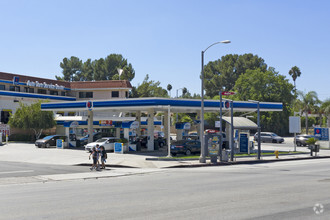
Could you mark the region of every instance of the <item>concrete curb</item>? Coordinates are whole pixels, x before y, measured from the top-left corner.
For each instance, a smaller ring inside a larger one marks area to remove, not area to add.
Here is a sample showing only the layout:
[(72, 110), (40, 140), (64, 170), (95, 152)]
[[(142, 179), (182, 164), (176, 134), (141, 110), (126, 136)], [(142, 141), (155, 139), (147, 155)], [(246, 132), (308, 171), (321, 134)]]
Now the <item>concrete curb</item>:
[(269, 163), (285, 161), (303, 160), (320, 159), (329, 159), (330, 157), (330, 156), (316, 156), (312, 157), (293, 158), (278, 159), (264, 160), (257, 160), (243, 161), (225, 162), (210, 163), (200, 164), (187, 164), (174, 166), (166, 167), (164, 168), (182, 168), (195, 167), (214, 166), (226, 166), (231, 165), (250, 164), (254, 164)]
[[(185, 159), (175, 158), (145, 158), (146, 160), (151, 161), (195, 161), (200, 159), (198, 158)], [(286, 156), (303, 155), (311, 154), (309, 153), (305, 152), (307, 153), (303, 153), (285, 154), (279, 154), (279, 156)], [(254, 156), (237, 156), (234, 158), (256, 158), (256, 155), (252, 155)], [(272, 155), (262, 155), (262, 157), (273, 157), (276, 155), (274, 154)], [(211, 158), (206, 158), (209, 159)]]
[[(138, 169), (140, 167), (135, 167), (123, 165), (117, 165), (115, 164), (109, 165), (110, 164), (104, 166), (109, 168), (113, 167), (114, 168), (134, 168)], [(92, 166), (91, 162), (90, 164), (88, 163), (79, 163), (81, 164), (76, 164), (72, 166)]]

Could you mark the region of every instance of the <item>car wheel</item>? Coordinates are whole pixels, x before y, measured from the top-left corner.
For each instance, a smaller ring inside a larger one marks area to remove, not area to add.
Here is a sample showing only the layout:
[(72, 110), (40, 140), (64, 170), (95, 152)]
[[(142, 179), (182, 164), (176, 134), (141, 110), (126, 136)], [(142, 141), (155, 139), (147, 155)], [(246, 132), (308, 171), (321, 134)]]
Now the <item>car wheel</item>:
[(50, 146), (50, 144), (48, 143), (44, 146), (47, 148), (51, 147)]
[(274, 140), (272, 140), (272, 143), (278, 143), (278, 141)]
[(191, 153), (192, 153), (190, 149), (187, 149), (185, 153), (187, 156), (191, 155)]
[(161, 141), (159, 144), (160, 147), (163, 147), (164, 145), (163, 141), (162, 143)]

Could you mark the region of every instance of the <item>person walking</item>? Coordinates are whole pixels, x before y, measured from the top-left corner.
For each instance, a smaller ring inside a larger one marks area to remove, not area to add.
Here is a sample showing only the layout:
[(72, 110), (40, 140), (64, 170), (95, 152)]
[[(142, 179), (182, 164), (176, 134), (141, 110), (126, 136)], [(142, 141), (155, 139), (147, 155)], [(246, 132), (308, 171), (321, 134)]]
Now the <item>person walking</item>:
[(91, 155), (90, 153), (89, 158), (90, 160), (92, 155), (93, 162), (92, 167), (89, 169), (92, 170), (94, 169), (97, 170), (98, 154), (95, 147), (93, 147), (92, 150)]
[(104, 146), (102, 146), (100, 147), (101, 151), (100, 153), (101, 157), (101, 161), (102, 165), (101, 169), (105, 169), (105, 165), (107, 157), (107, 154), (105, 150)]
[(99, 144), (96, 144), (97, 159), (97, 170), (101, 169), (100, 168), (100, 164), (99, 160), (101, 151)]

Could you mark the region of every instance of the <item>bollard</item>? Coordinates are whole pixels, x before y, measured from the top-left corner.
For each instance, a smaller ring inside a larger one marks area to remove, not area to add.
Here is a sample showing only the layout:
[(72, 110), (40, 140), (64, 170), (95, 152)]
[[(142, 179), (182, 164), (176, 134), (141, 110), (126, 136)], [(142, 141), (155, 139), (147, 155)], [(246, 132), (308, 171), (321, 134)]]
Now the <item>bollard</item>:
[(274, 153), (276, 157), (276, 159), (279, 159), (279, 151), (277, 149)]

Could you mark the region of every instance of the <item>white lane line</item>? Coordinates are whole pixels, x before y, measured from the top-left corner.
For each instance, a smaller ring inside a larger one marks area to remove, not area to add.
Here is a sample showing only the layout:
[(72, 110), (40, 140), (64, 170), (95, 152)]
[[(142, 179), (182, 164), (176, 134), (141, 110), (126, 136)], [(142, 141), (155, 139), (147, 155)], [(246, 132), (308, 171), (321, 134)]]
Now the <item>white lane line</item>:
[(34, 172), (34, 170), (23, 170), (19, 171), (14, 171), (0, 172), (0, 176), (2, 174), (6, 174), (21, 173), (25, 173)]

